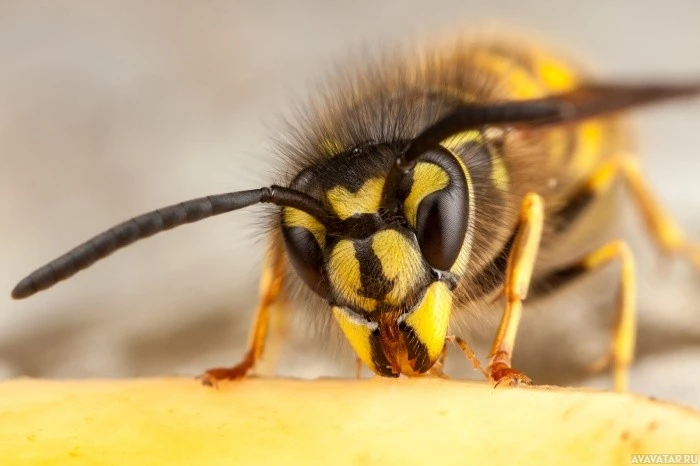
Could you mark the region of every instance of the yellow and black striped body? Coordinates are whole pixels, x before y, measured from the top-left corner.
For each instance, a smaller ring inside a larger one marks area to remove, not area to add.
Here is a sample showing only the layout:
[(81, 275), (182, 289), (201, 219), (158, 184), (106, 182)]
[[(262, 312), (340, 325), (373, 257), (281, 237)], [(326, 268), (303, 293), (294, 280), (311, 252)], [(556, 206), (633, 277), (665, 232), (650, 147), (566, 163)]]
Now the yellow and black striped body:
[(271, 220), (270, 246), (260, 281), (260, 298), (245, 356), (236, 366), (210, 369), (201, 378), (207, 385), (249, 374), (263, 354), (272, 309), (283, 310), (292, 297), (313, 310), (324, 324), (334, 321), (365, 365), (381, 376), (441, 375), (447, 341), (457, 344), (476, 367), (480, 366), (466, 342), (454, 333), (458, 317), (493, 310), (498, 297), (503, 310), (483, 375), (495, 383), (529, 383), (527, 376), (510, 365), (525, 299), (543, 294), (614, 261), (620, 268), (610, 358), (617, 390), (625, 391), (635, 346), (636, 290), (634, 258), (626, 242), (601, 237), (610, 224), (615, 181), (622, 182), (656, 243), (664, 252), (684, 256), (700, 269), (700, 246), (688, 240), (657, 200), (628, 147), (628, 136), (618, 113), (654, 103), (700, 95), (700, 82), (629, 84), (590, 80), (562, 59), (532, 44), (500, 40), (457, 40), (417, 53), (402, 52), (362, 61), (359, 67), (344, 70), (317, 91), (317, 99), (287, 127), (285, 138), (278, 143), (283, 178), (270, 186), (200, 197), (147, 212), (113, 226), (35, 270), (13, 288), (12, 297), (20, 300), (46, 289), (137, 241), (176, 227), (260, 204), (277, 205)]
[[(289, 257), (307, 285), (320, 287), (332, 296), (330, 310), (360, 358), (380, 375), (416, 374), (428, 371), (442, 352), (450, 318), (486, 305), (502, 292), (507, 260), (515, 237), (521, 200), (528, 193), (538, 193), (545, 202), (545, 224), (533, 284), (557, 276), (558, 267), (581, 253), (580, 247), (572, 249), (574, 256), (567, 259), (550, 253), (578, 241), (573, 232), (587, 230), (579, 225), (596, 197), (593, 173), (607, 160), (626, 149), (626, 135), (617, 119), (589, 120), (573, 125), (530, 130), (488, 127), (460, 134), (442, 142), (442, 146), (457, 157), (468, 188), (465, 205), (468, 226), (459, 256), (450, 269), (450, 279), (437, 278), (424, 259), (415, 238), (416, 212), (421, 201), (450, 182), (443, 168), (421, 160), (400, 189), (401, 212), (387, 213), (380, 210), (382, 189), (391, 165), (408, 141), (460, 105), (532, 99), (576, 88), (581, 78), (571, 66), (535, 46), (501, 42), (457, 41), (423, 53), (385, 57), (331, 82), (327, 90), (300, 121), (296, 137), (280, 144), (280, 153), (289, 160), (290, 185), (320, 200), (344, 222), (332, 232), (306, 213), (285, 207), (279, 220), (286, 238), (296, 235), (314, 243), (315, 271), (302, 264), (303, 258)], [(383, 336), (374, 340), (373, 332)]]

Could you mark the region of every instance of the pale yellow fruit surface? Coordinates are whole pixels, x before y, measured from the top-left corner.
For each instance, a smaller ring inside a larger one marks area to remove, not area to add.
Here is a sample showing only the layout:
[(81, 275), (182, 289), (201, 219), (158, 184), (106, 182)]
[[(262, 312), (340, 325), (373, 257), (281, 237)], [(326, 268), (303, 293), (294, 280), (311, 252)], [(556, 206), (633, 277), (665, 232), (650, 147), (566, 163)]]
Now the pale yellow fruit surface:
[(259, 464), (460, 465), (501, 464), (528, 465), (630, 465), (633, 454), (700, 454), (700, 414), (690, 409), (633, 395), (542, 387), (494, 388), (488, 384), (430, 379), (315, 380), (251, 379), (221, 385), (218, 389), (203, 386), (195, 380), (173, 379), (57, 381), (23, 379), (0, 382), (0, 465), (130, 465), (255, 465)]

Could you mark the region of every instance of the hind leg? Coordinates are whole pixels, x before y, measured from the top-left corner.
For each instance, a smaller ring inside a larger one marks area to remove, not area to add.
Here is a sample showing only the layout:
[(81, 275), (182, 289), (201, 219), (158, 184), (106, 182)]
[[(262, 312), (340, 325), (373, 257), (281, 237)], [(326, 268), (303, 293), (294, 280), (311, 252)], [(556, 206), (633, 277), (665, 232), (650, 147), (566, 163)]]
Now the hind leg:
[(629, 157), (619, 158), (619, 171), (644, 221), (646, 227), (657, 244), (664, 253), (679, 255), (688, 258), (696, 269), (700, 270), (700, 245), (692, 242), (687, 239), (680, 228), (657, 199), (635, 160)]
[(584, 210), (597, 198), (608, 191), (615, 180), (620, 179), (624, 182), (625, 187), (643, 220), (646, 229), (659, 248), (666, 254), (683, 256), (691, 261), (696, 268), (700, 270), (700, 245), (688, 240), (681, 229), (658, 200), (643, 175), (636, 159), (630, 155), (621, 154), (602, 164), (591, 176), (581, 189), (574, 193), (568, 203), (557, 215), (562, 218), (574, 218)]
[(626, 243), (620, 240), (614, 240), (589, 253), (571, 265), (552, 272), (542, 281), (561, 287), (613, 261), (619, 262), (621, 269), (621, 273), (617, 283), (618, 291), (611, 345), (608, 355), (604, 358), (606, 365), (611, 364), (613, 369), (615, 391), (627, 391), (629, 368), (634, 357), (636, 330), (636, 293), (634, 259)]

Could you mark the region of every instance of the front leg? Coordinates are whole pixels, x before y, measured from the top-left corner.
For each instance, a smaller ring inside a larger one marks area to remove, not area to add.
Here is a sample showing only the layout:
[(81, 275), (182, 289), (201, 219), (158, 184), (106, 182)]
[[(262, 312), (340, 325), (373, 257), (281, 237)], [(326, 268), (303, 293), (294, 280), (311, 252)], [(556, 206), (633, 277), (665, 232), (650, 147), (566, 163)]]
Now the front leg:
[(519, 222), (513, 246), (508, 259), (504, 287), (504, 293), (506, 300), (504, 312), (490, 352), (490, 362), (487, 368), (488, 378), (497, 384), (507, 382), (512, 384), (525, 383), (531, 383), (530, 379), (521, 372), (511, 367), (511, 362), (515, 339), (522, 312), (522, 302), (527, 295), (541, 238), (544, 220), (544, 207), (542, 198), (538, 194), (530, 193), (524, 197), (521, 205)]
[(454, 335), (448, 335), (445, 341), (455, 344), (464, 354), (467, 360), (471, 362), (473, 369), (481, 372), (485, 377), (490, 378), (487, 372), (483, 368), (479, 360), (473, 351), (469, 346), (466, 341), (459, 337)]
[(219, 381), (226, 380), (236, 380), (243, 377), (253, 370), (257, 361), (262, 358), (269, 326), (270, 310), (274, 305), (283, 305), (284, 297), (283, 289), (284, 265), (284, 257), (282, 247), (278, 245), (271, 247), (266, 256), (260, 282), (260, 302), (256, 311), (249, 338), (248, 348), (243, 358), (239, 363), (232, 367), (208, 369), (203, 375), (199, 377), (203, 384), (210, 386), (216, 386)]

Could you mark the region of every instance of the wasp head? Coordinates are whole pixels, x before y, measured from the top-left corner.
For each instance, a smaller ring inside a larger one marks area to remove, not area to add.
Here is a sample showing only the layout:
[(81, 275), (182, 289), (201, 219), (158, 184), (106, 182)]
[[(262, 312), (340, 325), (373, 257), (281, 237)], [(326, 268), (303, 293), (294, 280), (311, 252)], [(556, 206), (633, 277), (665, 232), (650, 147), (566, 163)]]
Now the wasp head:
[(428, 371), (434, 364), (443, 349), (452, 305), (452, 297), (447, 283), (439, 279), (421, 256), (416, 239), (394, 229), (385, 229), (364, 240), (342, 240), (333, 247), (328, 265), (329, 277), (334, 297), (333, 314), (340, 327), (359, 357), (367, 366), (380, 375), (395, 377), (400, 374), (415, 375)]
[[(328, 210), (333, 212), (334, 222), (322, 222), (301, 210), (286, 208), (283, 214), (282, 229), (288, 256), (299, 275), (310, 288), (329, 301), (338, 324), (361, 360), (374, 371), (382, 376), (415, 375), (429, 371), (443, 350), (452, 306), (451, 290), (456, 282), (454, 267), (465, 248), (469, 209), (466, 176), (455, 156), (444, 148), (426, 154), (408, 175), (387, 195), (386, 176), (365, 173), (328, 175), (327, 170), (322, 173), (332, 180), (321, 191)], [(342, 159), (337, 159), (333, 166), (342, 166)], [(346, 181), (332, 183), (333, 179)]]

